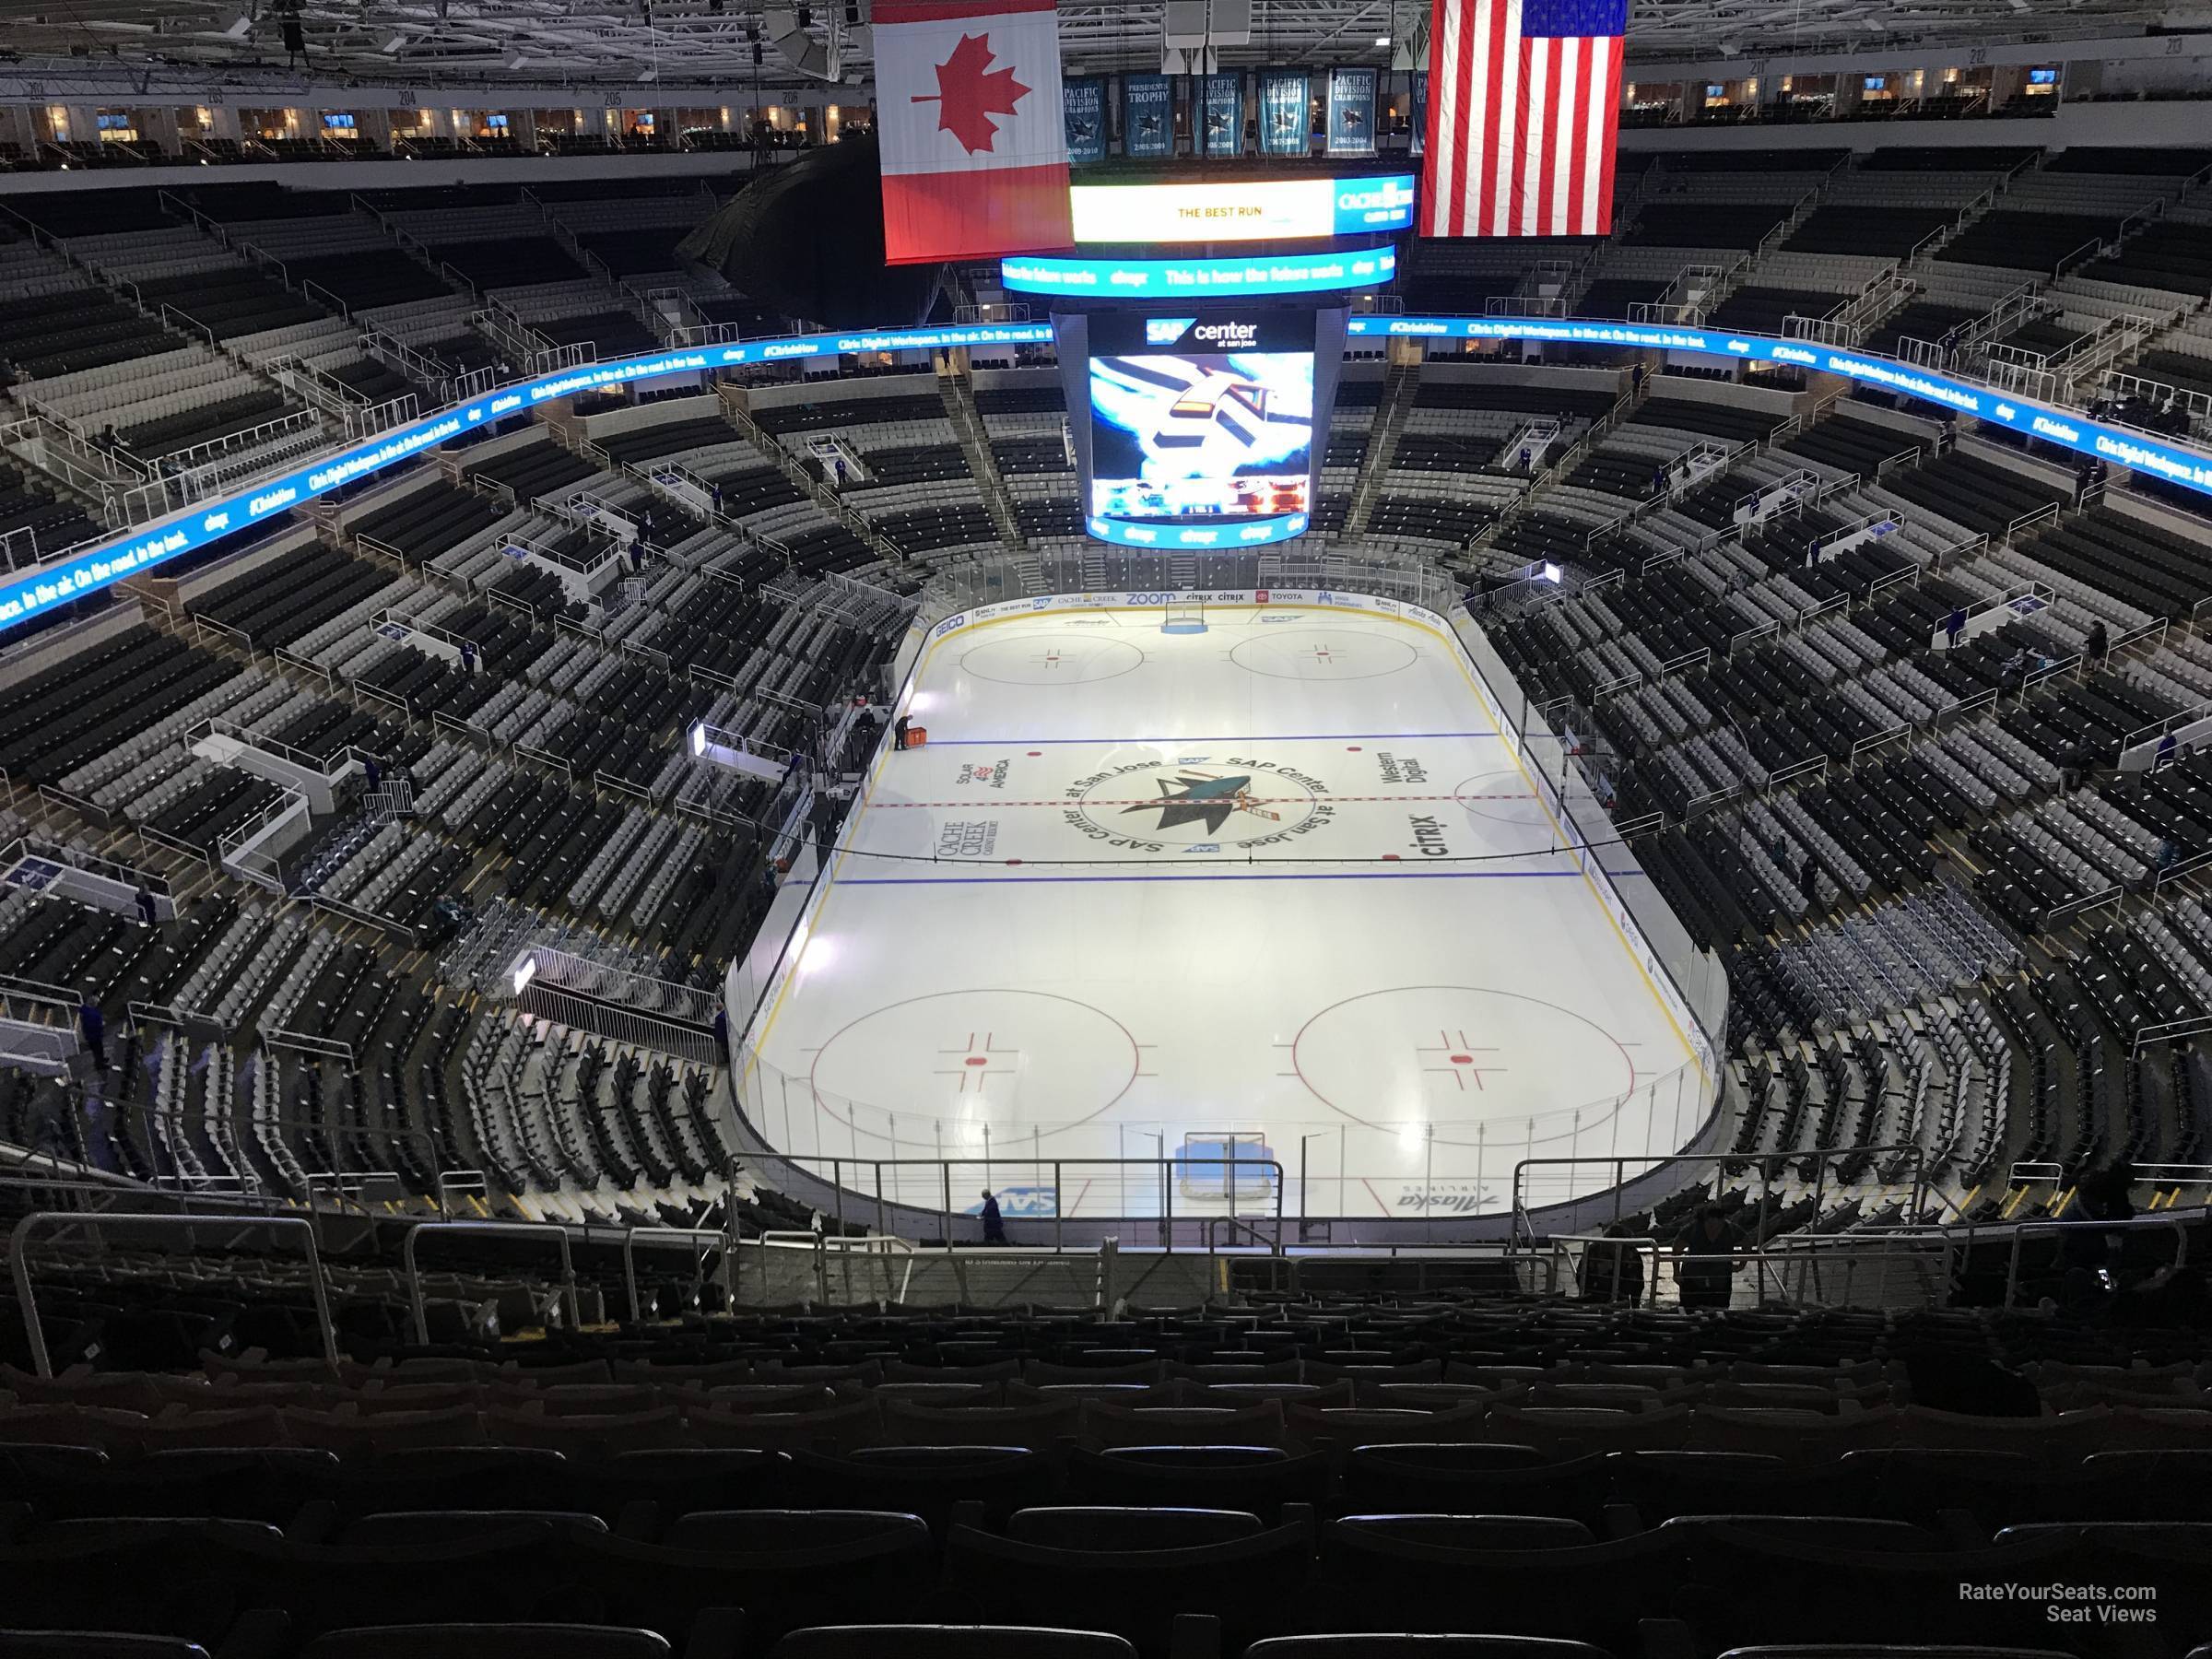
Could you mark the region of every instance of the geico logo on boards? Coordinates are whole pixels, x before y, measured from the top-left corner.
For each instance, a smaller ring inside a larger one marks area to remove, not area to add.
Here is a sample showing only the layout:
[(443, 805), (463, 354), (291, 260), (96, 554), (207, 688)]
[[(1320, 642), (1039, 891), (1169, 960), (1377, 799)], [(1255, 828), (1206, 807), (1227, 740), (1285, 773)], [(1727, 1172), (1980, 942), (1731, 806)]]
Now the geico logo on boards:
[(1192, 332), (1193, 337), (1203, 342), (1232, 346), (1249, 346), (1256, 342), (1257, 324), (1243, 323), (1199, 324)]
[(945, 634), (962, 625), (969, 619), (967, 614), (963, 613), (947, 618), (938, 624), (935, 631), (939, 635)]

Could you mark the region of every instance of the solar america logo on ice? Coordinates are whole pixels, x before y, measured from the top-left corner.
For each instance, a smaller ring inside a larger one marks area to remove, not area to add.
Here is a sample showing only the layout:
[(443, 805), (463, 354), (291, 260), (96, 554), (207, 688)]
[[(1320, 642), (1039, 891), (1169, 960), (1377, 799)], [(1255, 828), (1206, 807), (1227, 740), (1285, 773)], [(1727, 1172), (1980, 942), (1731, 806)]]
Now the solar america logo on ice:
[(1333, 822), (1335, 811), (1324, 782), (1288, 766), (1252, 757), (1194, 755), (1116, 765), (1077, 779), (1067, 787), (1066, 824), (1099, 844), (1135, 851), (1197, 853), (1251, 849), (1289, 843)]

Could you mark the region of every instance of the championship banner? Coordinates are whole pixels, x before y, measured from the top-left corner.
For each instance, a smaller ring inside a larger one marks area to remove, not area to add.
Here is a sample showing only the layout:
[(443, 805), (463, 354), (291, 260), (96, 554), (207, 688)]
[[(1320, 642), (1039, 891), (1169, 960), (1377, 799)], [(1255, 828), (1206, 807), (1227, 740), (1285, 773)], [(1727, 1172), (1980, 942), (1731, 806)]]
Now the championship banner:
[(1207, 158), (1231, 158), (1241, 156), (1243, 132), (1242, 76), (1239, 72), (1206, 74), (1203, 83), (1203, 130), (1202, 153)]
[(1430, 89), (1428, 71), (1415, 71), (1411, 76), (1412, 124), (1410, 154), (1419, 156), (1426, 152), (1427, 109)]
[(1065, 246), (1073, 239), (1055, 0), (878, 0), (874, 14), (886, 262), (929, 262)]
[(1330, 71), (1327, 95), (1326, 153), (1332, 156), (1371, 155), (1375, 149), (1376, 71), (1370, 67), (1336, 67)]
[(1260, 141), (1262, 154), (1272, 156), (1301, 156), (1310, 153), (1310, 95), (1308, 76), (1301, 71), (1261, 71), (1259, 78)]
[(1163, 159), (1174, 154), (1172, 92), (1171, 79), (1163, 75), (1124, 76), (1124, 155), (1133, 158)]
[(1100, 77), (1077, 77), (1063, 82), (1063, 103), (1068, 158), (1071, 165), (1081, 166), (1102, 162), (1107, 157), (1107, 127), (1105, 103), (1105, 82)]

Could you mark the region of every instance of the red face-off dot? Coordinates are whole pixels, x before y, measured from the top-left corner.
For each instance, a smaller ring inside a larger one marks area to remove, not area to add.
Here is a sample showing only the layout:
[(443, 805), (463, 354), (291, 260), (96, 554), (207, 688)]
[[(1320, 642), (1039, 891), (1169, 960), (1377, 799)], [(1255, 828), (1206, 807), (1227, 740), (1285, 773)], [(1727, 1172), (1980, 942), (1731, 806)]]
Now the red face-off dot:
[(973, 1067), (979, 1067), (988, 1065), (987, 1056), (974, 1055), (965, 1058), (965, 1065)]

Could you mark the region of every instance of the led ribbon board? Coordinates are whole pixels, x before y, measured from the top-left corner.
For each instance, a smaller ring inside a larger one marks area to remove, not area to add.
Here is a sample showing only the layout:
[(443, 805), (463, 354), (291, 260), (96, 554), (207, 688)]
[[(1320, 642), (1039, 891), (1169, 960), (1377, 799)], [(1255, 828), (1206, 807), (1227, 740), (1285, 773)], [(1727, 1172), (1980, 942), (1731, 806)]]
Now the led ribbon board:
[(1303, 535), (1308, 526), (1308, 514), (1297, 513), (1247, 521), (1227, 521), (1209, 524), (1135, 524), (1096, 514), (1086, 519), (1087, 532), (1095, 539), (1129, 547), (1167, 551), (1194, 548), (1233, 548), (1283, 542)]
[(1077, 243), (1125, 244), (1323, 239), (1406, 229), (1413, 223), (1416, 179), (1410, 173), (1376, 176), (1114, 185), (1075, 185), (1071, 191), (1075, 239)]
[(2157, 438), (1873, 354), (1795, 340), (1682, 326), (1527, 318), (1367, 316), (1350, 317), (1347, 332), (1352, 335), (1521, 340), (1694, 352), (1743, 360), (1793, 365), (1924, 401), (2199, 491), (2212, 494), (2212, 455), (2164, 442)]
[(1396, 272), (1395, 250), (1380, 248), (1234, 259), (1092, 259), (1041, 257), (1010, 258), (1002, 261), (1002, 283), (1007, 290), (1070, 298), (1206, 300), (1371, 288), (1390, 281)]
[(274, 518), (340, 486), (377, 473), (451, 439), (530, 407), (598, 387), (724, 367), (865, 352), (981, 345), (1050, 343), (1050, 324), (966, 325), (782, 337), (667, 351), (571, 370), (498, 390), (225, 499), (204, 503), (59, 561), (0, 578), (0, 632), (66, 602)]
[[(207, 502), (52, 563), (0, 578), (0, 632), (21, 624), (54, 606), (257, 524), (338, 487), (367, 477), (502, 416), (596, 387), (743, 364), (864, 352), (982, 345), (1043, 344), (1053, 338), (1050, 323), (886, 330), (874, 333), (792, 336), (680, 349), (578, 369), (503, 388), (225, 499)], [(2212, 496), (2212, 455), (1884, 358), (1799, 341), (1686, 327), (1536, 318), (1365, 316), (1350, 317), (1347, 332), (1357, 336), (1511, 339), (1695, 352), (1746, 360), (1790, 363), (1933, 404)]]

